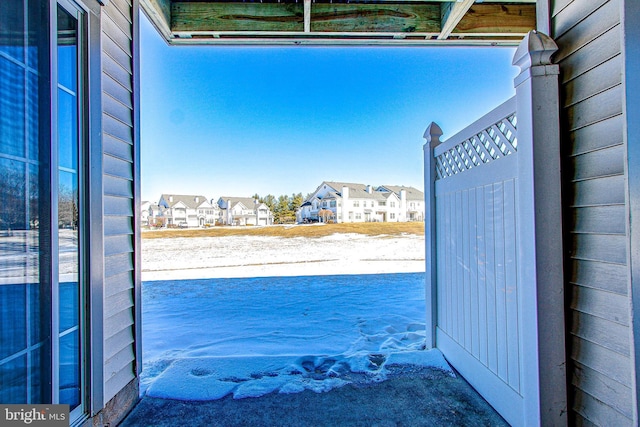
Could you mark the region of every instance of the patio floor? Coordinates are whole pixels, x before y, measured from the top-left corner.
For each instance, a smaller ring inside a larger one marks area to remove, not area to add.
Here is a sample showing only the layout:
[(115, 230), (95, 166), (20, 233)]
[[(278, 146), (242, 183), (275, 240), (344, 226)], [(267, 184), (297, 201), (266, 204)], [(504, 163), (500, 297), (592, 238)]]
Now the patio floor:
[(508, 425), (478, 393), (459, 375), (454, 378), (447, 373), (433, 369), (423, 369), (419, 371), (404, 372), (380, 383), (352, 384), (323, 393), (308, 391), (295, 394), (280, 394), (274, 393), (261, 397), (234, 400), (231, 395), (219, 400), (202, 402), (170, 400), (144, 397), (120, 425), (124, 427), (135, 426), (270, 426), (315, 426), (491, 426), (504, 426)]

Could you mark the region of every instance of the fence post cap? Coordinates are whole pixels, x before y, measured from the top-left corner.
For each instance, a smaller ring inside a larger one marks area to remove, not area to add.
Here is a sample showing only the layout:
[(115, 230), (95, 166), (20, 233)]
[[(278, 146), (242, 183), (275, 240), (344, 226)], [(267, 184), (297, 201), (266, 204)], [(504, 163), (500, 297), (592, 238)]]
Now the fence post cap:
[(552, 38), (545, 34), (532, 29), (526, 35), (519, 45), (515, 53), (511, 64), (517, 66), (522, 70), (533, 66), (552, 65), (551, 56), (558, 50), (558, 46)]
[(423, 138), (425, 138), (427, 144), (434, 146), (440, 143), (439, 139), (443, 134), (443, 132), (439, 126), (433, 121), (427, 128), (423, 134)]

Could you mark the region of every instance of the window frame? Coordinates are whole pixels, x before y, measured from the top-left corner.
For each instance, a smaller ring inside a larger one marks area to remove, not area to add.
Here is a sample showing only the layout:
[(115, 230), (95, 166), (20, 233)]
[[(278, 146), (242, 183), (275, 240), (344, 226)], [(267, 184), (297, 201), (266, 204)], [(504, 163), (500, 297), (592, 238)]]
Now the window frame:
[[(91, 145), (89, 135), (89, 23), (90, 11), (85, 4), (74, 0), (50, 0), (50, 76), (51, 122), (50, 174), (51, 190), (56, 193), (51, 202), (52, 238), (52, 260), (59, 260), (59, 236), (57, 222), (59, 207), (58, 202), (59, 184), (58, 119), (58, 66), (59, 62), (58, 53), (57, 14), (58, 6), (77, 19), (78, 36), (77, 45), (77, 91), (76, 95), (77, 117), (76, 129), (77, 135), (77, 156), (78, 214), (78, 291), (79, 371), (80, 403), (70, 413), (71, 424), (87, 416), (91, 400), (89, 361), (91, 348), (88, 327), (91, 323), (88, 301), (89, 273), (89, 262), (91, 256), (88, 252), (90, 229), (88, 202), (88, 149)], [(60, 403), (60, 356), (59, 333), (60, 302), (59, 297), (59, 262), (54, 261), (52, 267), (52, 283), (51, 308), (52, 312), (51, 351), (52, 366), (51, 379), (53, 403)]]
[[(81, 410), (74, 410), (70, 415), (70, 422), (74, 424), (98, 413), (104, 406), (104, 341), (103, 326), (104, 294), (104, 257), (102, 179), (103, 167), (102, 136), (102, 85), (101, 6), (96, 0), (49, 0), (50, 66), (50, 138), (57, 137), (57, 69), (58, 65), (57, 50), (57, 5), (71, 6), (81, 14), (82, 23), (79, 27), (79, 36), (83, 41), (78, 50), (80, 68), (79, 79), (79, 90), (82, 94), (78, 105), (79, 123), (82, 119), (83, 129), (78, 156), (78, 192), (85, 199), (80, 201), (79, 208), (84, 214), (80, 220), (84, 229), (81, 234), (83, 240), (79, 258), (81, 273), (81, 278), (84, 282), (82, 300), (83, 310), (81, 318), (84, 322), (81, 328), (83, 335), (80, 344), (82, 349), (81, 368)], [(50, 171), (52, 188), (57, 188), (57, 168), (52, 167), (58, 163), (52, 156)], [(52, 397), (58, 400), (57, 391), (59, 378), (52, 378)], [(50, 213), (52, 218), (57, 218), (57, 198), (53, 198)], [(52, 290), (52, 298), (57, 298), (58, 289)], [(58, 272), (52, 269), (51, 276), (56, 279)], [(52, 374), (57, 371), (57, 365), (52, 364)], [(52, 320), (57, 321), (57, 313), (52, 313)], [(57, 250), (57, 242), (52, 242), (53, 249)], [(55, 331), (52, 324), (52, 337)]]

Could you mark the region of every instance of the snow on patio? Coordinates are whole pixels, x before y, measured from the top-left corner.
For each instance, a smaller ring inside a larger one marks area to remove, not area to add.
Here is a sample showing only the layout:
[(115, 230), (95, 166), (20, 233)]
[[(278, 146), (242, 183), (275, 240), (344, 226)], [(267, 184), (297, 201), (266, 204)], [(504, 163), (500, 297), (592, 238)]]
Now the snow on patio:
[[(143, 268), (168, 280), (145, 281), (143, 285), (143, 359), (142, 388), (149, 396), (187, 400), (212, 400), (233, 394), (234, 398), (255, 397), (272, 392), (291, 393), (308, 389), (320, 392), (352, 382), (383, 380), (399, 366), (412, 365), (434, 367), (452, 372), (438, 350), (424, 351), (425, 320), (424, 261), (423, 239), (415, 236), (387, 237), (368, 237), (356, 235), (335, 235), (319, 239), (250, 237), (159, 239), (144, 241)], [(263, 272), (266, 265), (272, 277), (240, 277)], [(366, 270), (372, 263), (376, 274), (344, 274)], [(305, 265), (307, 275), (291, 275)], [(218, 278), (190, 279), (206, 273)]]

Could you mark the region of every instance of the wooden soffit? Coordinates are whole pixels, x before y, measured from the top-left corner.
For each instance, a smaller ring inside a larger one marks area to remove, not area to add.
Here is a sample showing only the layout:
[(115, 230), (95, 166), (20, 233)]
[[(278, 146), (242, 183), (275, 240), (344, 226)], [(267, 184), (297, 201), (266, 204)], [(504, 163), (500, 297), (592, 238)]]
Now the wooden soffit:
[(487, 1), (462, 0), (454, 1), (406, 1), (402, 0), (344, 1), (310, 0), (231, 2), (227, 1), (159, 0), (141, 0), (142, 7), (156, 28), (170, 44), (318, 44), (331, 45), (350, 44), (373, 45), (379, 44), (418, 45), (517, 45), (525, 34), (536, 26), (536, 11), (535, 0)]

